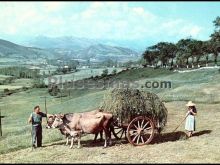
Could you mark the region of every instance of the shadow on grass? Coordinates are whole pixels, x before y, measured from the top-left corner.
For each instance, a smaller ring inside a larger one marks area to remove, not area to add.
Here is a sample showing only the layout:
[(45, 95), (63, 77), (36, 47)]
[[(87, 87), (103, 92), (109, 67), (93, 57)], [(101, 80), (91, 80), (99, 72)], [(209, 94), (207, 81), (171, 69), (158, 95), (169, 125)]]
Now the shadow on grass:
[(196, 132), (192, 135), (195, 136), (199, 136), (205, 134), (209, 134), (213, 131), (211, 130), (204, 130), (202, 131)]
[[(95, 141), (91, 139), (92, 140), (84, 140), (82, 137), (81, 139), (81, 143), (82, 147), (104, 147), (105, 140), (104, 142), (104, 140), (100, 141), (102, 140), (97, 140), (95, 143)], [(120, 140), (114, 139), (113, 137), (112, 141), (112, 145), (107, 147), (111, 147), (115, 145), (126, 144), (129, 142), (124, 138)], [(46, 147), (52, 146), (61, 145), (65, 146), (66, 144), (66, 140), (64, 141), (54, 142), (54, 143), (46, 145)], [(76, 148), (78, 143), (79, 142), (75, 141), (74, 142), (73, 148)], [(67, 147), (70, 147), (71, 140), (69, 140), (69, 143)]]
[[(188, 139), (188, 138), (186, 133), (181, 131), (176, 131), (178, 132), (174, 132), (159, 134), (155, 134), (155, 136), (152, 141), (151, 144), (161, 143), (173, 141), (184, 140)], [(195, 132), (192, 137), (199, 136), (206, 134), (209, 134), (213, 131), (209, 130), (202, 130), (204, 131)]]
[[(181, 140), (185, 140), (188, 139), (187, 135), (185, 132), (181, 131), (176, 131), (178, 132), (174, 132), (159, 134), (155, 134), (153, 139), (150, 144), (156, 144), (168, 142)], [(97, 140), (96, 142), (93, 140), (84, 140), (82, 137), (81, 142), (82, 147), (103, 147), (104, 145), (104, 139), (103, 141)], [(110, 147), (118, 145), (126, 144), (130, 143), (125, 139), (127, 138), (121, 138), (123, 139), (119, 140), (113, 138), (112, 141), (112, 146), (107, 146)], [(195, 132), (192, 137), (199, 136), (206, 134), (209, 134), (213, 131), (211, 130), (202, 130), (204, 131)], [(60, 142), (55, 142), (51, 144), (45, 146), (45, 147), (49, 146), (64, 145), (65, 147), (66, 141), (58, 141)], [(73, 148), (76, 148), (77, 146), (77, 141), (75, 141), (74, 144)], [(69, 140), (69, 144), (67, 147), (71, 146), (70, 145), (70, 141)]]

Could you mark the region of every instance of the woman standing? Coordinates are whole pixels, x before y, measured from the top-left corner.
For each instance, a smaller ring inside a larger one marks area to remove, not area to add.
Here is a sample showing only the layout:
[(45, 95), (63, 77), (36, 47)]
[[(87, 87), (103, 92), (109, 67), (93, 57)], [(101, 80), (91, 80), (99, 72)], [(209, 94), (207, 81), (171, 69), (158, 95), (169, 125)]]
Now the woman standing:
[(193, 130), (194, 132), (196, 127), (195, 124), (196, 124), (195, 121), (195, 117), (197, 113), (196, 106), (195, 108), (196, 103), (195, 105), (192, 101), (189, 101), (186, 105), (188, 108), (188, 112), (186, 114), (187, 117), (186, 118), (185, 129), (189, 132), (187, 133), (189, 138), (190, 137), (191, 137), (193, 133)]

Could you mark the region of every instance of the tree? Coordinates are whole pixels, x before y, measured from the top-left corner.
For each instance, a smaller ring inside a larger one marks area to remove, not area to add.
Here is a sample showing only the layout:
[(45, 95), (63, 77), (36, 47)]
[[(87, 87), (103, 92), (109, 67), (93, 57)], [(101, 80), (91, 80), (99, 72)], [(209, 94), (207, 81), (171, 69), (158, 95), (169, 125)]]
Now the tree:
[(211, 34), (210, 38), (211, 36), (211, 40), (210, 40), (212, 44), (212, 45), (211, 49), (214, 56), (214, 61), (216, 66), (217, 65), (217, 61), (218, 55), (220, 52), (220, 17), (218, 16), (213, 22), (213, 23), (215, 27), (214, 33), (212, 34)]
[(112, 72), (113, 76), (114, 75), (118, 72), (117, 71), (115, 68)]
[(168, 65), (169, 61), (171, 60), (170, 66), (173, 67), (174, 62), (173, 61), (176, 56), (176, 54), (178, 50), (177, 46), (175, 44), (167, 42), (160, 42), (155, 45), (148, 47), (144, 53), (143, 52), (143, 57), (148, 63), (152, 65), (152, 63), (157, 64), (159, 60), (161, 62), (161, 66), (163, 67)]
[(147, 62), (152, 66), (157, 67), (158, 60), (159, 58), (159, 52), (156, 46), (157, 45), (153, 45), (153, 46), (148, 47), (144, 53), (142, 55), (146, 62)]
[(171, 68), (173, 68), (174, 62), (173, 61), (176, 56), (176, 54), (178, 50), (177, 46), (175, 44), (171, 43), (170, 42), (167, 46), (168, 52), (168, 56), (171, 60), (171, 65), (170, 63)]
[(142, 55), (143, 59), (145, 59), (145, 62), (151, 65), (153, 65), (154, 57), (153, 53), (149, 50), (147, 49)]
[(185, 60), (184, 62), (183, 54), (179, 51), (177, 51), (176, 56), (176, 62), (177, 68), (184, 66)]
[(177, 45), (179, 57), (177, 58), (183, 58), (180, 60), (184, 60), (187, 67), (188, 68), (189, 63), (189, 59), (191, 56), (189, 49), (189, 45), (191, 41), (190, 37), (189, 39), (182, 39), (177, 42)]
[(196, 63), (199, 67), (199, 61), (200, 59), (203, 55), (202, 49), (203, 45), (203, 42), (198, 40), (192, 39), (189, 43), (188, 45), (189, 51), (192, 57), (192, 69), (194, 66), (194, 61), (196, 58)]
[(103, 76), (104, 77), (108, 75), (108, 69), (104, 69), (101, 76)]
[(169, 50), (168, 46), (169, 48), (169, 43), (165, 42), (159, 42), (159, 43), (155, 45), (155, 46), (159, 53), (158, 52), (159, 56), (159, 60), (161, 61), (161, 66), (163, 67), (167, 65), (169, 57)]
[(48, 89), (49, 94), (52, 96), (57, 96), (61, 91), (58, 87), (57, 85), (53, 84), (51, 88)]
[(211, 39), (212, 47), (211, 45), (211, 50), (214, 56), (214, 62), (217, 67), (217, 61), (218, 55), (220, 52), (220, 42), (215, 40), (216, 39)]
[(202, 52), (206, 59), (206, 66), (208, 66), (209, 58), (209, 54), (213, 53), (212, 52), (212, 44), (210, 40), (206, 41), (204, 41), (202, 47)]
[(220, 28), (220, 16), (217, 16), (215, 20), (213, 21), (215, 28), (215, 30), (219, 30)]

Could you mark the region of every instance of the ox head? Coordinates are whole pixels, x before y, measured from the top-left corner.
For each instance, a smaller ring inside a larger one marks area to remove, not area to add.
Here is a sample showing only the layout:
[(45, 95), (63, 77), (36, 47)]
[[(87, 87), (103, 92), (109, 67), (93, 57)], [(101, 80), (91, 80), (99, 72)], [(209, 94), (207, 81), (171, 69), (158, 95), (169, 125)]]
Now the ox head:
[(63, 119), (64, 115), (62, 114), (58, 114), (56, 115), (55, 113), (54, 117), (55, 116), (54, 120), (51, 126), (53, 128), (57, 128), (63, 124)]
[(55, 119), (55, 115), (48, 117), (47, 125), (46, 128), (49, 129), (51, 128), (53, 123)]

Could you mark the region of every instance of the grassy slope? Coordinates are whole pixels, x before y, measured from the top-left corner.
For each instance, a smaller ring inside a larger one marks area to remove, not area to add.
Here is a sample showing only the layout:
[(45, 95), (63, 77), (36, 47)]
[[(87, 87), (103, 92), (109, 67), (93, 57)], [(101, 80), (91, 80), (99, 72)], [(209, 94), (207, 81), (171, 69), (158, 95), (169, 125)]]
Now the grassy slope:
[[(1, 137), (0, 149), (0, 153), (8, 152), (14, 150), (27, 147), (30, 145), (30, 131), (31, 127), (27, 125), (27, 120), (32, 110), (35, 105), (41, 105), (41, 109), (45, 112), (44, 107), (44, 99), (40, 96), (47, 96), (47, 105), (48, 113), (71, 112), (75, 112), (86, 111), (94, 109), (98, 107), (99, 103), (103, 96), (103, 92), (92, 93), (87, 95), (75, 98), (74, 99), (68, 98), (63, 99), (50, 97), (44, 90), (35, 89), (33, 90), (29, 90), (29, 92), (25, 92), (17, 93), (9, 97), (2, 98), (3, 103), (1, 105), (2, 110), (2, 114), (7, 117), (2, 119), (3, 121), (3, 137)], [(58, 134), (53, 132), (49, 136), (45, 136), (43, 143), (57, 140), (63, 137)], [(9, 143), (14, 145), (8, 145)]]
[(159, 94), (160, 96), (164, 96), (164, 100), (167, 101), (183, 100), (182, 101), (192, 100), (196, 102), (207, 103), (220, 103), (220, 97), (219, 92), (220, 86), (218, 83), (220, 79), (220, 75), (217, 69), (214, 70), (200, 70), (195, 72), (185, 73), (176, 73), (165, 77), (161, 77), (160, 80), (171, 81), (172, 83), (172, 89), (170, 90), (165, 89), (161, 90)]
[(165, 69), (161, 69), (145, 68), (142, 68), (138, 69), (133, 69), (126, 71), (122, 72), (114, 77), (115, 79), (122, 80), (137, 80), (143, 78), (149, 78), (158, 77), (166, 75), (172, 75), (173, 73), (174, 72)]
[[(102, 150), (101, 147), (85, 147), (81, 150), (72, 150), (70, 155), (66, 154), (65, 159), (58, 155), (59, 150), (69, 149), (59, 144), (60, 142), (53, 143), (64, 138), (55, 130), (48, 130), (44, 129), (43, 140), (43, 144), (48, 145), (48, 147), (38, 150), (34, 153), (43, 157), (42, 162), (79, 162), (83, 160), (83, 162), (158, 162), (199, 162), (199, 158), (205, 153), (213, 149), (214, 153), (205, 161), (207, 162), (212, 161), (213, 162), (220, 161), (215, 152), (219, 151), (214, 144), (214, 141), (219, 141), (216, 130), (219, 128), (216, 120), (220, 114), (219, 113), (219, 102), (220, 100), (218, 90), (220, 87), (218, 83), (220, 79), (218, 72), (216, 70), (202, 71), (187, 73), (173, 73), (169, 71), (165, 71), (161, 72), (157, 70), (143, 68), (142, 70), (133, 70), (117, 75), (117, 79), (124, 79), (128, 78), (139, 79), (138, 83), (143, 83), (147, 81), (160, 80), (172, 80), (174, 85), (172, 89), (150, 89), (162, 96), (166, 94), (163, 100), (171, 101), (174, 100), (188, 100), (197, 96), (201, 99), (198, 108), (202, 113), (198, 117), (198, 130), (212, 129), (210, 136), (206, 135), (195, 137), (186, 141), (169, 142), (141, 147), (138, 148), (144, 153), (150, 153), (151, 157), (144, 154), (140, 154), (138, 159), (131, 159), (131, 155), (136, 155), (137, 149), (128, 144), (124, 145), (115, 146), (106, 150)], [(95, 90), (88, 91), (84, 90), (83, 91), (77, 90), (73, 93), (71, 97), (62, 98), (54, 98), (49, 96), (45, 89), (34, 89), (14, 94), (12, 96), (3, 98), (1, 104), (2, 114), (7, 117), (2, 119), (3, 121), (3, 136), (0, 140), (0, 154), (6, 153), (20, 149), (29, 147), (31, 143), (30, 134), (31, 127), (27, 125), (27, 118), (35, 105), (40, 104), (42, 108), (44, 112), (44, 100), (39, 97), (42, 96), (48, 96), (47, 102), (48, 108), (48, 113), (69, 112), (77, 112), (90, 110), (96, 108), (99, 104), (105, 92), (104, 90), (95, 91)], [(164, 132), (169, 134), (171, 131), (183, 117), (184, 113), (183, 112), (185, 102), (175, 102), (166, 103), (169, 111), (169, 116), (167, 128)], [(33, 153), (27, 153), (31, 149), (29, 148), (28, 149), (17, 151), (8, 155), (3, 155), (0, 157), (3, 162), (24, 162), (36, 162), (35, 157), (33, 157)], [(212, 93), (217, 103), (215, 104), (206, 105), (207, 102), (205, 93)], [(189, 155), (188, 150), (192, 147), (190, 143), (191, 141), (196, 148), (192, 148), (194, 156), (185, 160)], [(211, 118), (214, 112), (215, 114), (216, 118), (208, 123), (207, 119)], [(165, 152), (164, 156), (156, 156), (154, 154), (160, 151), (159, 155), (163, 155), (162, 152), (166, 150), (170, 152)], [(177, 152), (180, 152), (177, 158), (172, 158), (171, 155)], [(91, 155), (85, 158), (88, 150), (90, 150)], [(182, 99), (178, 96), (182, 96), (184, 91), (186, 98)], [(44, 157), (45, 153), (48, 153), (45, 155), (55, 154), (50, 157)], [(85, 139), (93, 138), (93, 136), (89, 136), (84, 138)], [(203, 146), (201, 154), (197, 155), (202, 147)], [(121, 152), (120, 156), (116, 157), (118, 152)], [(171, 94), (177, 97), (170, 97)], [(161, 139), (170, 138), (169, 136)], [(183, 131), (183, 127), (179, 129)], [(58, 160), (54, 158), (58, 156)], [(9, 159), (12, 157), (16, 157), (13, 159)], [(166, 155), (168, 158), (164, 159)], [(49, 153), (51, 150), (54, 152)]]
[[(220, 116), (220, 112), (219, 105), (210, 105), (202, 104), (198, 105), (199, 113), (197, 117), (197, 135), (188, 140), (184, 140), (183, 125), (175, 132), (173, 134), (172, 132), (179, 122), (184, 117), (185, 111), (184, 112), (185, 102), (174, 102), (165, 104), (169, 110), (169, 115), (167, 128), (160, 138), (155, 136), (154, 144), (138, 147), (134, 147), (127, 143), (121, 144), (120, 141), (115, 141), (113, 146), (106, 149), (102, 148), (103, 143), (98, 143), (95, 145), (90, 144), (91, 140), (87, 141), (88, 137), (83, 137), (82, 140), (83, 148), (77, 150), (75, 145), (73, 149), (69, 149), (65, 144), (64, 140), (46, 144), (44, 148), (38, 149), (31, 151), (30, 146), (29, 148), (6, 154), (0, 155), (1, 162), (8, 163), (59, 163), (197, 163), (201, 162), (206, 163), (219, 163), (220, 159), (219, 154), (219, 144), (220, 136), (219, 131), (220, 127), (217, 120)], [(47, 130), (43, 135), (47, 137), (51, 130)], [(211, 120), (210, 119), (213, 115), (215, 113), (215, 118)], [(177, 108), (181, 106), (181, 110)]]
[(4, 84), (5, 85), (0, 85), (0, 93), (4, 91), (4, 89), (14, 90), (24, 88), (22, 87), (26, 87), (28, 88), (32, 86), (33, 84), (33, 80), (31, 79), (27, 79), (23, 78), (19, 79), (16, 79), (11, 76), (8, 76), (0, 75), (0, 82), (2, 82), (6, 80), (6, 79), (13, 78), (13, 80), (9, 82), (9, 80), (6, 82), (0, 84)]

